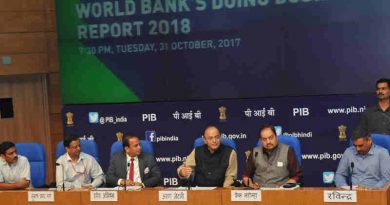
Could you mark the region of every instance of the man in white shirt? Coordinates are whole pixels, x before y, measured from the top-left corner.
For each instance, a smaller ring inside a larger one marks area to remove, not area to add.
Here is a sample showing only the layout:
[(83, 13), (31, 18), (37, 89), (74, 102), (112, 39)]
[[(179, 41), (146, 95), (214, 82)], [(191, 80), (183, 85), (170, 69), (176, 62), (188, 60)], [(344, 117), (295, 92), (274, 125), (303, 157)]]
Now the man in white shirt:
[(58, 158), (56, 162), (58, 166), (56, 168), (56, 183), (58, 188), (64, 185), (67, 189), (81, 188), (94, 188), (98, 187), (103, 184), (105, 180), (103, 171), (98, 163), (95, 158), (88, 154), (81, 152), (80, 139), (76, 136), (69, 136), (64, 139), (64, 145), (66, 153)]
[(17, 154), (16, 148), (14, 143), (9, 141), (4, 141), (0, 146), (0, 190), (24, 189), (29, 187), (31, 179), (30, 170), (30, 166), (27, 158), (23, 156)]

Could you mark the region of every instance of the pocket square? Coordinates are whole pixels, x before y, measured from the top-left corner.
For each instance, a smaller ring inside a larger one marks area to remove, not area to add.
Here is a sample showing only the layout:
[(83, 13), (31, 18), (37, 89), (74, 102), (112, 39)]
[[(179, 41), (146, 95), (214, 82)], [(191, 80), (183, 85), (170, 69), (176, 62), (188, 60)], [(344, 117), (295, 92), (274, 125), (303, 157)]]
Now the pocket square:
[(148, 174), (150, 172), (149, 167), (146, 167), (144, 170), (144, 174)]

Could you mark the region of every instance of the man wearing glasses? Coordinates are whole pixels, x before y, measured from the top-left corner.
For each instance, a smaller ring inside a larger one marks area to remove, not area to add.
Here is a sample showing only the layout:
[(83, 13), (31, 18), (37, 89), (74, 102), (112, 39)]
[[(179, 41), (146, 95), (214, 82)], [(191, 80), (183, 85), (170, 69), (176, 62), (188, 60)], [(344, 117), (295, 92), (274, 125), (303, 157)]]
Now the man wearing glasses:
[(256, 189), (261, 187), (280, 187), (288, 183), (295, 183), (299, 182), (302, 175), (301, 169), (296, 156), (295, 156), (293, 148), (287, 145), (278, 142), (278, 139), (274, 127), (275, 126), (267, 125), (260, 129), (260, 137), (262, 145), (255, 147), (249, 156), (247, 161), (247, 165), (243, 175), (243, 184)]
[(222, 144), (221, 143), (221, 139), (220, 132), (216, 126), (208, 126), (203, 133), (205, 145), (195, 148), (186, 159), (186, 160), (177, 170), (180, 179), (191, 178), (194, 172), (196, 173), (192, 183), (192, 185), (196, 186), (211, 187), (215, 186), (220, 187), (228, 187), (232, 185), (237, 175), (237, 153), (231, 148)]
[(65, 147), (66, 153), (58, 158), (56, 162), (58, 166), (56, 168), (56, 181), (57, 187), (61, 187), (64, 181), (64, 185), (67, 189), (90, 188), (94, 188), (98, 187), (103, 184), (105, 180), (103, 171), (98, 163), (95, 158), (88, 154), (81, 152), (80, 141), (79, 137), (71, 135), (66, 137), (63, 142)]

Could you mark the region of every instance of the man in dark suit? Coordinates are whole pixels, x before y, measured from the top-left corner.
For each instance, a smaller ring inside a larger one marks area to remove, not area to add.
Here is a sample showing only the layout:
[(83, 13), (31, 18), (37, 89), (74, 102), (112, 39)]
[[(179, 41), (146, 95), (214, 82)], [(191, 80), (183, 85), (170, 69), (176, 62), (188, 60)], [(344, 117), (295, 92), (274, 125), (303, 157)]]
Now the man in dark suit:
[(134, 186), (151, 187), (156, 186), (160, 183), (161, 174), (154, 157), (151, 155), (146, 153), (142, 153), (142, 150), (139, 137), (134, 135), (126, 135), (123, 140), (123, 150), (116, 153), (112, 156), (108, 170), (107, 175), (106, 181), (108, 186), (124, 186), (126, 183), (126, 186)]

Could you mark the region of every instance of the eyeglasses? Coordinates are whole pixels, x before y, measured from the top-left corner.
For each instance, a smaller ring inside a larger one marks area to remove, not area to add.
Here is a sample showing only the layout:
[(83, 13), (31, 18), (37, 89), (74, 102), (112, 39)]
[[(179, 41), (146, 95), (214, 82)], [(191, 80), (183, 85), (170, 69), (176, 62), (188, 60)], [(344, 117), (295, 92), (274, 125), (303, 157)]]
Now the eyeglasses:
[(274, 140), (276, 136), (273, 134), (272, 135), (268, 137), (264, 137), (264, 139), (262, 136), (261, 141), (266, 142), (266, 141), (270, 141)]
[(215, 136), (213, 137), (204, 138), (207, 140), (205, 141), (220, 141), (221, 137), (219, 136)]
[(70, 149), (74, 149), (81, 148), (81, 145), (76, 145), (78, 146), (69, 146)]

